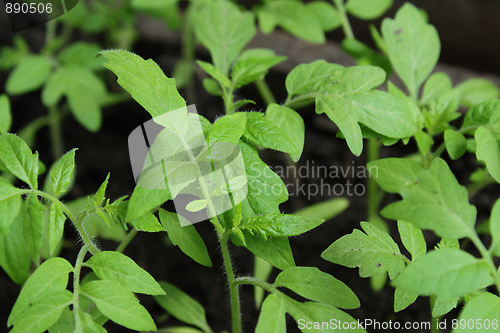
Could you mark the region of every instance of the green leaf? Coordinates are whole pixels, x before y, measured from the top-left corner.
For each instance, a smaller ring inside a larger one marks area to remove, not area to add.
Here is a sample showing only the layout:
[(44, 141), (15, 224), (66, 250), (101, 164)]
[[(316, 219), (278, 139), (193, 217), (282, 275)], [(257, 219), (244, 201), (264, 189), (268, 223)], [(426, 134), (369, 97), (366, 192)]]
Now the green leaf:
[(167, 294), (163, 296), (156, 296), (154, 297), (158, 304), (174, 317), (181, 321), (199, 328), (205, 332), (212, 332), (206, 320), (205, 311), (202, 305), (178, 288), (171, 284), (162, 281), (160, 284), (163, 289)]
[(156, 330), (156, 326), (153, 320), (147, 311), (139, 302), (131, 292), (116, 284), (108, 280), (98, 280), (89, 282), (81, 287), (81, 293), (91, 299), (96, 305), (99, 310), (107, 317), (118, 324), (133, 330), (144, 331)]
[(92, 70), (99, 70), (103, 69), (103, 60), (95, 57), (98, 52), (102, 50), (101, 46), (97, 44), (88, 43), (79, 41), (81, 42), (76, 42), (63, 49), (58, 55), (58, 59), (66, 66), (77, 66), (84, 67), (88, 68)]
[(286, 319), (285, 302), (283, 298), (273, 294), (272, 294), (267, 297), (263, 303), (255, 331), (255, 333), (286, 333)]
[(67, 260), (58, 257), (54, 257), (41, 264), (29, 278), (23, 287), (15, 303), (9, 316), (7, 325), (10, 326), (17, 323), (23, 313), (29, 310), (35, 301), (44, 297), (49, 292), (61, 291), (65, 290), (68, 283), (68, 274), (73, 271), (73, 267)]
[(485, 126), (493, 128), (497, 127), (498, 119), (498, 114), (500, 114), (500, 100), (496, 99), (483, 102), (475, 105), (469, 109), (465, 117), (461, 130), (469, 134), (474, 134), (477, 127), (481, 126)]
[(337, 10), (332, 4), (322, 1), (312, 1), (305, 4), (309, 12), (313, 13), (319, 21), (324, 31), (330, 31), (335, 29), (341, 26), (342, 20), (340, 15)]
[(490, 251), (492, 251), (494, 255), (500, 256), (500, 246), (498, 246), (500, 243), (500, 200), (497, 200), (494, 205), (491, 211), (491, 214), (489, 222), (490, 233), (492, 240)]
[(210, 147), (216, 142), (228, 142), (236, 144), (245, 131), (246, 119), (246, 114), (241, 112), (230, 114), (217, 119), (210, 129), (208, 136), (208, 140)]
[(78, 149), (76, 148), (70, 151), (61, 157), (55, 164), (50, 173), (50, 177), (52, 185), (54, 196), (58, 197), (62, 194), (67, 192), (67, 188), (72, 182), (74, 177), (75, 161), (75, 151)]
[(285, 202), (288, 198), (288, 192), (286, 187), (280, 177), (269, 168), (260, 158), (255, 148), (247, 144), (240, 141), (239, 146), (243, 156), (247, 180), (248, 193), (245, 201), (247, 201), (253, 214), (257, 215), (269, 213), (279, 213), (279, 204)]
[(236, 4), (225, 0), (218, 0), (204, 3), (197, 6), (192, 14), (192, 20), (197, 38), (210, 52), (215, 67), (220, 70), (223, 74), (228, 75), (230, 66), (236, 57), (248, 42), (252, 39), (256, 32), (252, 13), (246, 11), (244, 12), (239, 9)]
[(0, 234), (6, 235), (9, 231), (10, 226), (15, 219), (19, 212), (19, 210), (22, 204), (22, 200), (20, 195), (22, 192), (21, 190), (13, 186), (2, 178), (0, 178)]
[(450, 77), (446, 73), (442, 72), (436, 72), (431, 75), (424, 84), (422, 96), (420, 102), (423, 104), (428, 105), (432, 101), (437, 102), (442, 95), (452, 90), (452, 83)]
[(102, 251), (92, 256), (84, 265), (92, 269), (101, 280), (108, 280), (119, 285), (128, 290), (137, 293), (152, 295), (163, 295), (164, 293), (160, 286), (151, 275), (141, 268), (130, 258), (118, 252), (110, 251)]
[(287, 75), (285, 83), (288, 94), (288, 100), (295, 96), (308, 94), (317, 91), (315, 88), (317, 84), (324, 81), (338, 71), (343, 69), (342, 65), (328, 63), (324, 60), (317, 60), (307, 64), (301, 64), (297, 66), (291, 71)]
[(424, 156), (428, 154), (434, 142), (434, 141), (430, 135), (423, 131), (417, 131), (419, 132), (415, 133), (415, 138), (417, 142), (419, 148)]
[(408, 251), (411, 255), (412, 261), (415, 261), (425, 255), (427, 247), (422, 231), (417, 227), (411, 223), (402, 220), (398, 220), (397, 225), (401, 240), (403, 244)]
[(210, 94), (214, 96), (222, 96), (223, 94), (222, 90), (219, 85), (215, 80), (209, 78), (205, 78), (202, 80), (202, 84), (205, 90)]
[(12, 117), (11, 110), (10, 101), (7, 95), (6, 94), (2, 94), (1, 96), (0, 94), (0, 127), (2, 127), (7, 133), (10, 129), (12, 124)]
[(321, 255), (322, 258), (331, 262), (352, 268), (359, 267), (359, 273), (361, 277), (365, 277), (381, 275), (387, 271), (391, 280), (392, 280), (404, 269), (405, 265), (403, 258), (397, 245), (388, 234), (380, 230), (368, 222), (361, 222), (361, 226), (366, 234), (356, 228), (351, 234), (342, 237), (329, 246)]
[(325, 42), (325, 38), (322, 24), (316, 15), (314, 10), (312, 10), (301, 1), (288, 0), (267, 1), (257, 13), (260, 30), (265, 34), (269, 34), (274, 30), (276, 26), (280, 26), (284, 30), (295, 36), (311, 43), (320, 44)]
[(388, 50), (388, 54), (394, 69), (405, 84), (411, 95), (416, 98), (418, 94), (419, 87), (423, 83), (433, 70), (438, 60), (440, 52), (440, 42), (438, 34), (434, 26), (430, 25), (426, 22), (418, 9), (410, 3), (406, 3), (397, 12), (395, 19), (385, 18), (382, 24), (382, 34), (387, 45)]
[(314, 267), (291, 267), (280, 273), (273, 284), (278, 287), (285, 287), (306, 298), (322, 303), (345, 309), (354, 309), (359, 307), (360, 303), (353, 291), (342, 282), (330, 275), (325, 273)]
[(135, 187), (129, 202), (126, 218), (127, 221), (133, 221), (137, 219), (154, 208), (161, 205), (168, 200), (172, 198), (169, 189), (164, 187), (164, 183), (159, 182), (156, 188), (143, 188), (139, 186)]
[(106, 178), (100, 186), (94, 197), (94, 205), (95, 207), (99, 207), (103, 202), (105, 199), (105, 191), (106, 191), (110, 175), (110, 173), (108, 173)]
[[(59, 333), (74, 332), (75, 328), (75, 322), (73, 312), (68, 308), (70, 307), (65, 307), (63, 310), (61, 315), (55, 324), (53, 325), (48, 329), (49, 333)], [(77, 333), (81, 333), (81, 330), (80, 332)]]
[(86, 128), (89, 132), (95, 132), (100, 129), (102, 121), (102, 116), (99, 101), (105, 96), (106, 92), (103, 81), (96, 76), (91, 71), (77, 67), (71, 67), (67, 69), (69, 77), (66, 88), (66, 94), (70, 110), (80, 124)]
[(30, 272), (30, 267), (31, 261), (30, 256), (25, 244), (20, 221), (17, 219), (12, 223), (10, 224), (10, 228), (5, 233), (0, 235), (0, 265), (12, 280), (17, 284), (21, 285), (28, 279)]
[(178, 92), (176, 88), (174, 79), (167, 78), (159, 66), (154, 61), (150, 59), (146, 61), (139, 56), (127, 51), (119, 50), (107, 50), (99, 53), (110, 61), (103, 65), (117, 75), (119, 85), (132, 95), (133, 98), (151, 114), (153, 118), (165, 114), (166, 112), (185, 107), (185, 102)]
[(443, 302), (441, 297), (437, 297), (433, 307), (432, 310), (432, 316), (433, 318), (437, 318), (442, 316), (446, 314), (458, 306), (457, 305), (459, 298), (456, 298), (450, 301), (447, 301)]
[(23, 94), (37, 89), (41, 87), (51, 72), (52, 65), (48, 57), (44, 55), (28, 55), (30, 56), (23, 57), (12, 72), (7, 80), (5, 89), (8, 94), (14, 95)]
[(231, 70), (231, 78), (235, 88), (239, 88), (250, 83), (263, 78), (267, 74), (269, 69), (277, 64), (286, 60), (286, 56), (276, 56), (273, 50), (268, 49), (254, 48), (254, 49), (245, 50), (238, 58)]
[(446, 163), (440, 159), (434, 159), (429, 170), (425, 170), (413, 161), (405, 159), (390, 158), (368, 163), (369, 170), (376, 169), (375, 179), (382, 189), (390, 193), (399, 193), (404, 199), (384, 207), (381, 213), (384, 217), (396, 220), (403, 220), (413, 223), (421, 229), (430, 229), (443, 238), (453, 238), (457, 239), (467, 237), (475, 233), (474, 228), (476, 217), (476, 208), (469, 204), (467, 190), (459, 184)]
[(283, 270), (287, 268), (295, 266), (293, 255), (290, 246), (288, 237), (279, 237), (269, 238), (266, 240), (260, 236), (251, 234), (247, 232), (244, 232), (246, 244), (245, 247), (254, 254), (258, 256), (277, 268)]
[(73, 66), (61, 67), (50, 76), (46, 83), (42, 92), (42, 102), (48, 107), (56, 105), (64, 94), (66, 95), (70, 109), (77, 120), (81, 124), (89, 131), (94, 132), (100, 128), (102, 119), (100, 104), (107, 98), (106, 88), (103, 81), (88, 68)]
[(47, 208), (40, 202), (35, 194), (31, 193), (28, 196), (19, 214), (19, 218), (22, 226), (22, 230), (25, 242), (29, 251), (30, 255), (37, 265), (39, 264), (39, 254), (41, 246), (44, 221), (44, 215)]
[(431, 251), (423, 257), (412, 263), (398, 276), (394, 282), (395, 286), (404, 290), (421, 295), (429, 295), (434, 294), (441, 298), (443, 302), (449, 301), (488, 286), (492, 283), (492, 279), (487, 262), (475, 258), (471, 255), (464, 251), (456, 249), (443, 249)]
[(399, 312), (405, 309), (409, 306), (415, 302), (418, 297), (418, 294), (412, 293), (401, 289), (401, 288), (397, 287), (395, 290), (394, 297), (394, 310), (395, 312)]
[(341, 49), (351, 56), (357, 60), (357, 65), (370, 66), (376, 66), (380, 67), (384, 69), (388, 76), (392, 73), (392, 67), (389, 60), (386, 56), (379, 53), (375, 51), (369, 46), (354, 38), (343, 38), (341, 45)]
[[(168, 212), (160, 208), (159, 213), (160, 219), (163, 226), (167, 231), (170, 239), (174, 245), (178, 246), (184, 253), (200, 264), (208, 267), (212, 267), (212, 263), (208, 254), (206, 246), (203, 240), (196, 230), (196, 228), (183, 217), (174, 213)], [(180, 220), (184, 220), (183, 224)]]
[(38, 153), (33, 154), (31, 150), (23, 140), (14, 134), (7, 133), (0, 137), (0, 159), (11, 173), (21, 180), (28, 184), (33, 189), (38, 189)]
[[(468, 323), (471, 321), (483, 324), (484, 331), (488, 331), (492, 323), (496, 323), (500, 317), (500, 298), (497, 296), (490, 293), (482, 293), (474, 297), (468, 302), (467, 302), (464, 308), (461, 312), (458, 318), (458, 322), (460, 326), (453, 330), (453, 332), (476, 332), (481, 331), (478, 326), (468, 327), (469, 326), (463, 327), (460, 323)], [(490, 324), (488, 328), (485, 327)], [(495, 329), (491, 331), (497, 330)]]
[(266, 111), (266, 118), (272, 122), (281, 129), (292, 142), (295, 153), (291, 155), (293, 160), (297, 161), (302, 153), (304, 145), (304, 138), (305, 128), (303, 118), (296, 112), (289, 108), (272, 103), (268, 107)]
[(57, 322), (63, 311), (68, 305), (72, 303), (73, 294), (67, 290), (56, 290), (42, 295), (36, 299), (28, 310), (19, 316), (19, 317), (14, 323), (14, 328), (9, 332), (23, 333), (21, 332), (39, 333), (43, 333), (50, 327)]
[(265, 215), (257, 216), (250, 218), (242, 223), (236, 228), (246, 230), (253, 234), (257, 234), (263, 236), (264, 238), (271, 237), (283, 237), (296, 236), (304, 233), (320, 225), (325, 221), (321, 219), (294, 215), (270, 213)]
[(316, 110), (318, 114), (325, 113), (339, 128), (344, 136), (351, 151), (358, 157), (361, 153), (363, 144), (361, 131), (358, 122), (378, 133), (391, 138), (402, 138), (414, 135), (417, 130), (417, 126), (407, 103), (386, 92), (371, 89), (383, 83), (386, 77), (385, 71), (379, 67), (367, 66), (358, 66), (341, 69), (318, 85), (322, 91), (316, 94)]
[[(357, 321), (348, 314), (332, 306), (326, 304), (311, 302), (300, 303), (287, 298), (285, 304), (287, 312), (294, 318), (301, 332), (322, 333), (330, 333), (345, 326), (342, 325), (349, 325), (349, 332), (366, 332), (363, 328), (359, 326)], [(326, 327), (321, 323), (326, 322), (332, 324)], [(306, 324), (308, 323), (312, 323), (312, 327)]]
[[(78, 315), (80, 319), (81, 328), (76, 328), (75, 332), (73, 333), (106, 333), (107, 331), (100, 325), (95, 322), (90, 314), (81, 311), (80, 310)], [(48, 332), (51, 333), (53, 332)]]
[(204, 71), (223, 86), (227, 88), (231, 86), (231, 82), (227, 76), (220, 70), (211, 64), (209, 63), (198, 60), (197, 63)]
[[(254, 256), (254, 274), (253, 274), (255, 278), (267, 282), (274, 267), (266, 261), (261, 258), (257, 256)], [(254, 299), (256, 308), (259, 309), (261, 305), (264, 298), (264, 290), (258, 286), (254, 286)]]
[(461, 104), (462, 104), (468, 107), (471, 107), (475, 105), (489, 100), (498, 98), (500, 95), (500, 91), (498, 87), (490, 81), (483, 78), (473, 78), (465, 81), (459, 84), (455, 89), (459, 91), (461, 95)]
[(346, 198), (332, 198), (319, 203), (313, 204), (292, 213), (295, 215), (305, 216), (323, 219), (326, 221), (330, 220), (344, 211), (349, 207), (349, 200)]
[[(300, 116), (296, 115), (294, 111), (288, 108), (281, 110), (277, 110), (283, 107), (271, 103), (268, 109), (274, 109), (271, 113), (279, 123), (279, 125), (273, 122), (270, 118), (259, 112), (251, 112), (247, 113), (246, 130), (244, 136), (247, 140), (260, 146), (288, 153), (295, 162), (299, 160), (303, 146), (303, 122)], [(289, 132), (293, 128), (295, 129), (295, 133)], [(288, 121), (283, 117), (289, 117)]]
[(455, 160), (459, 158), (466, 153), (467, 145), (467, 141), (464, 135), (456, 131), (449, 129), (444, 132), (444, 137), (447, 151), (452, 159)]
[(498, 134), (492, 132), (485, 127), (482, 126), (477, 129), (475, 133), (475, 137), (477, 144), (476, 156), (478, 160), (485, 162), (487, 167), (488, 171), (494, 179), (498, 182), (500, 182), (500, 143)]
[(348, 0), (345, 6), (346, 11), (350, 14), (358, 18), (365, 20), (372, 20), (377, 18), (384, 14), (393, 4), (393, 0)]
[(57, 202), (53, 202), (50, 207), (49, 211), (48, 220), (48, 234), (49, 238), (50, 254), (52, 255), (63, 235), (64, 225), (66, 218), (61, 205)]
[[(152, 212), (146, 212), (145, 214), (138, 218), (129, 222), (134, 228), (140, 231), (149, 232), (154, 232), (165, 231), (165, 230), (161, 225), (156, 217)], [(123, 221), (125, 221), (125, 214), (123, 217)]]

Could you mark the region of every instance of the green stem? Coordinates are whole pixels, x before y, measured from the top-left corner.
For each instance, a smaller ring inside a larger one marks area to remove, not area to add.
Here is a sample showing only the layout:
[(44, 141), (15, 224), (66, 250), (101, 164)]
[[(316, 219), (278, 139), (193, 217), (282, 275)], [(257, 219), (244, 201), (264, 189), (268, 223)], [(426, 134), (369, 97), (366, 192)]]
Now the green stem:
[(121, 242), (117, 248), (116, 248), (115, 252), (119, 252), (122, 253), (128, 245), (138, 232), (138, 230), (134, 228), (134, 229), (131, 230)]
[[(373, 218), (378, 216), (379, 207), (382, 199), (382, 193), (379, 189), (374, 177), (369, 177), (367, 183), (367, 199), (368, 197), (367, 209), (368, 221)], [(367, 164), (371, 162), (375, 161), (379, 159), (381, 142), (378, 138), (372, 138), (368, 140)]]
[(50, 132), (52, 144), (52, 151), (54, 159), (60, 158), (63, 154), (63, 147), (61, 131), (61, 120), (60, 115), (57, 109), (57, 105), (49, 107), (49, 122)]
[(287, 107), (294, 109), (307, 105), (313, 102), (318, 94), (316, 93), (312, 93), (308, 94), (304, 94), (294, 98), (288, 99), (281, 105)]
[(433, 159), (440, 157), (440, 156), (444, 151), (446, 147), (444, 141), (436, 150), (432, 156)]
[(275, 286), (264, 281), (257, 279), (253, 277), (240, 277), (234, 280), (234, 284), (237, 286), (246, 284), (247, 285), (251, 285), (259, 287), (269, 292), (274, 294), (277, 293), (282, 293)]
[(46, 46), (50, 44), (55, 40), (56, 36), (57, 21), (55, 20), (51, 20), (47, 22), (46, 27), (46, 33), (45, 46)]
[(230, 290), (231, 308), (232, 318), (232, 333), (241, 333), (242, 330), (241, 325), (240, 307), (238, 286), (235, 282), (234, 272), (232, 266), (227, 243), (228, 238), (229, 234), (228, 232), (221, 233), (223, 234), (218, 233), (218, 238), (221, 246), (221, 250), (225, 267), (226, 272), (229, 286)]
[(474, 244), (479, 251), (482, 257), (488, 265), (490, 272), (493, 276), (495, 285), (499, 294), (500, 294), (500, 279), (497, 273), (497, 270), (490, 254), (484, 245), (481, 241), (479, 237), (475, 232), (473, 229), (471, 238), (470, 239)]
[(229, 88), (222, 87), (223, 91), (223, 98), (225, 105), (226, 114), (231, 114), (233, 111), (234, 100), (234, 96), (233, 94), (234, 90), (233, 87)]
[(257, 89), (262, 98), (266, 105), (269, 105), (273, 103), (276, 103), (276, 100), (266, 81), (263, 79), (259, 79), (254, 82)]
[(493, 178), (489, 177), (490, 178), (487, 178), (475, 183), (473, 183), (468, 187), (469, 199), (471, 198), (478, 192), (488, 185), (489, 185), (496, 182)]
[(22, 190), (21, 194), (25, 193), (29, 193), (33, 192), (39, 196), (49, 200), (54, 203), (58, 203), (62, 208), (65, 213), (72, 222), (75, 227), (80, 235), (84, 244), (88, 246), (88, 250), (93, 254), (99, 253), (100, 251), (96, 246), (91, 240), (89, 235), (83, 225), (82, 220), (85, 215), (80, 215), (77, 219), (74, 215), (62, 202), (55, 197), (42, 191), (38, 190), (31, 190), (25, 189), (27, 190)]
[(80, 250), (77, 257), (74, 270), (73, 285), (73, 310), (75, 321), (76, 331), (81, 331), (81, 325), (79, 313), (79, 298), (80, 278), (80, 274), (83, 261), (88, 250), (88, 246), (84, 245)]
[(341, 18), (342, 23), (342, 27), (346, 38), (355, 38), (348, 18), (346, 12), (343, 0), (333, 0), (334, 3), (338, 11)]

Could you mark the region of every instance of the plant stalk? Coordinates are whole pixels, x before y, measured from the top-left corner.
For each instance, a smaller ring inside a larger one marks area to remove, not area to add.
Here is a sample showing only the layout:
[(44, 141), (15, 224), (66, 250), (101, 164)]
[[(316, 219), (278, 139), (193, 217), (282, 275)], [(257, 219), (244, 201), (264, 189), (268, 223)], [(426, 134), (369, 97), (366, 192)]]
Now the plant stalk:
[(55, 197), (42, 191), (38, 190), (31, 190), (25, 189), (27, 190), (22, 190), (21, 194), (27, 194), (32, 192), (39, 196), (49, 200), (54, 203), (58, 203), (62, 208), (64, 212), (72, 222), (75, 227), (80, 235), (84, 244), (88, 246), (88, 250), (93, 254), (99, 253), (100, 251), (94, 243), (93, 243), (83, 225), (82, 220), (85, 215), (81, 214), (78, 218), (74, 216), (74, 214), (59, 200)]
[(474, 230), (472, 232), (472, 236), (469, 237), (479, 251), (482, 257), (487, 264), (494, 279), (494, 282), (497, 289), (498, 294), (500, 295), (500, 279), (496, 268), (491, 256), (489, 252), (484, 245), (477, 234), (476, 234)]
[(334, 3), (338, 11), (341, 18), (342, 23), (342, 27), (346, 38), (350, 38), (355, 39), (354, 34), (348, 18), (346, 12), (343, 0), (333, 0)]
[(84, 245), (80, 250), (77, 257), (74, 270), (73, 285), (73, 310), (75, 321), (75, 327), (77, 331), (81, 331), (81, 324), (79, 314), (79, 298), (80, 278), (80, 274), (83, 261), (88, 250), (88, 246)]
[[(367, 216), (369, 222), (370, 219), (378, 217), (378, 213), (380, 204), (382, 199), (382, 194), (374, 178), (368, 176), (367, 185), (367, 196), (368, 200), (367, 205)], [(380, 139), (374, 138), (368, 139), (367, 160), (367, 164), (371, 162), (375, 161), (379, 159), (381, 143)]]
[(61, 130), (61, 120), (60, 115), (57, 109), (57, 105), (49, 106), (49, 122), (50, 132), (52, 144), (52, 151), (54, 159), (60, 158), (63, 154), (63, 148)]
[(276, 100), (272, 92), (267, 83), (264, 79), (259, 79), (255, 81), (255, 85), (261, 96), (266, 105), (269, 105), (273, 103), (276, 103)]
[(118, 247), (116, 248), (115, 252), (117, 252), (122, 253), (135, 236), (138, 232), (138, 230), (134, 228), (125, 236), (125, 237), (120, 243)]
[(218, 233), (218, 238), (221, 245), (221, 250), (228, 281), (230, 292), (231, 305), (232, 321), (232, 333), (242, 333), (241, 320), (240, 310), (239, 295), (238, 286), (235, 282), (234, 272), (232, 266), (227, 242), (229, 234), (228, 232), (225, 232), (221, 234)]

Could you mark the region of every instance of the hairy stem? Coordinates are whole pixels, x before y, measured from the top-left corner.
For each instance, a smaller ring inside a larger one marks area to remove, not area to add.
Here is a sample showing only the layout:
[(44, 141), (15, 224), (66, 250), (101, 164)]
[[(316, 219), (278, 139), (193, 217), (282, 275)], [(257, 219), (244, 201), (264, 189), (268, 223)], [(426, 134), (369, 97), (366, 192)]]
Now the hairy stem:
[(275, 286), (266, 282), (253, 277), (240, 277), (234, 280), (234, 284), (238, 286), (240, 285), (244, 285), (244, 284), (256, 286), (261, 288), (269, 292), (274, 294), (277, 293), (282, 293)]
[(77, 331), (82, 331), (79, 313), (79, 298), (80, 278), (80, 274), (83, 261), (88, 250), (88, 246), (84, 245), (80, 250), (77, 257), (74, 270), (73, 285), (73, 310), (75, 321), (75, 327)]
[(132, 229), (120, 243), (118, 247), (117, 247), (115, 251), (118, 252), (122, 253), (135, 236), (138, 232), (138, 230), (134, 228), (135, 229)]
[(232, 266), (227, 242), (229, 234), (228, 232), (225, 232), (221, 234), (218, 233), (218, 238), (221, 246), (221, 250), (222, 254), (227, 277), (230, 291), (231, 306), (232, 320), (232, 333), (242, 333), (241, 322), (240, 310), (239, 295), (238, 286), (235, 282), (234, 272)]
[(255, 81), (255, 85), (261, 96), (266, 105), (273, 104), (271, 103), (276, 103), (276, 100), (266, 81), (263, 79), (259, 79)]
[(83, 225), (82, 220), (85, 215), (81, 215), (77, 218), (62, 202), (55, 197), (42, 191), (38, 190), (29, 190), (27, 189), (22, 191), (22, 193), (30, 193), (32, 192), (43, 198), (50, 200), (51, 202), (59, 204), (62, 208), (64, 212), (71, 221), (77, 230), (81, 237), (84, 244), (88, 246), (88, 250), (93, 254), (99, 253), (100, 251), (92, 241), (89, 235)]

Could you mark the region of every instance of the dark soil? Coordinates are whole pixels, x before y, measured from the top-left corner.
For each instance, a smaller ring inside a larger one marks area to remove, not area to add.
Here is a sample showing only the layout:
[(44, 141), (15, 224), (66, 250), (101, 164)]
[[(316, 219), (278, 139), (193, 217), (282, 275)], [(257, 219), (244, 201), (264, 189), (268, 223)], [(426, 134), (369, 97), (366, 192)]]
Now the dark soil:
[[(83, 129), (70, 115), (64, 121), (64, 149), (79, 148), (76, 155), (77, 165), (77, 176), (75, 189), (64, 199), (69, 201), (83, 195), (94, 193), (110, 171), (111, 175), (107, 195), (113, 199), (133, 193), (134, 183), (128, 153), (127, 138), (131, 131), (151, 117), (134, 100), (105, 109), (103, 127), (98, 133), (92, 134)], [(195, 224), (208, 248), (214, 267), (206, 268), (196, 263), (167, 241), (166, 233), (139, 233), (124, 252), (158, 280), (165, 280), (179, 287), (197, 300), (205, 307), (209, 323), (216, 333), (230, 329), (230, 307), (227, 284), (223, 271), (222, 260), (213, 228), (207, 221)], [(370, 279), (360, 279), (357, 269), (350, 269), (333, 264), (320, 258), (320, 254), (335, 240), (359, 227), (359, 222), (366, 219), (366, 198), (362, 196), (347, 196), (351, 206), (342, 214), (307, 234), (290, 239), (297, 266), (314, 266), (345, 282), (358, 296), (361, 302), (361, 309), (346, 311), (359, 320), (372, 319), (378, 321), (418, 322), (431, 320), (428, 297), (421, 297), (403, 313), (393, 313), (393, 288), (388, 284), (380, 291), (374, 292), (370, 285)], [(353, 165), (360, 166), (365, 164), (365, 157), (356, 158), (348, 150), (344, 140), (335, 138), (335, 133), (318, 121), (323, 115), (316, 115), (312, 107), (301, 110), (306, 126), (306, 140), (303, 154), (298, 166), (314, 161), (315, 165), (345, 167)], [(14, 132), (30, 121), (46, 112), (40, 102), (40, 91), (11, 99), (14, 112)], [(145, 58), (150, 57), (159, 62), (167, 75), (171, 75), (173, 64), (170, 60), (179, 55), (177, 46), (154, 45), (138, 42), (134, 51)], [(198, 79), (195, 83), (195, 100), (188, 100), (188, 104), (196, 104), (198, 112), (212, 121), (224, 112), (221, 101), (205, 93)], [(8, 315), (20, 290), (20, 286), (15, 285), (2, 270), (0, 274), (0, 322), (6, 323)], [(241, 289), (244, 330), (249, 333), (254, 330), (259, 311), (255, 309), (252, 288), (244, 285)], [(497, 196), (499, 186), (491, 186), (471, 200), (478, 208), (480, 222), (488, 218), (489, 210)], [(250, 275), (253, 268), (253, 255), (245, 249), (231, 246), (233, 261), (238, 275)], [(139, 296), (142, 304), (149, 310), (159, 327), (180, 325), (174, 318), (165, 319), (165, 312), (150, 296)], [(283, 212), (290, 213), (305, 206), (331, 198), (336, 195), (317, 195), (312, 197), (294, 196), (280, 208)], [(469, 184), (468, 176), (474, 169), (474, 157), (470, 156), (450, 164), (462, 185)], [(40, 131), (34, 149), (38, 150), (44, 163), (48, 166), (52, 163), (48, 130)], [(73, 263), (79, 246), (74, 229), (68, 224), (64, 233), (70, 244), (60, 254)], [(392, 147), (383, 147), (380, 157), (401, 156), (414, 152), (416, 147), (411, 143), (407, 146), (399, 143)], [(279, 101), (284, 100), (284, 77), (272, 73), (267, 79)], [(286, 165), (287, 160), (283, 154), (270, 151), (262, 151), (261, 158), (272, 166)], [(260, 110), (263, 104), (260, 98), (251, 86), (239, 92), (246, 98), (254, 99), (258, 103), (253, 109)], [(356, 184), (365, 184), (367, 179), (351, 178), (327, 179), (322, 180), (330, 184), (352, 182)], [(116, 248), (117, 242), (101, 240), (100, 244), (103, 249), (112, 250)], [(128, 330), (112, 323), (106, 323), (109, 332), (127, 332)], [(429, 248), (433, 247), (439, 240), (431, 233), (425, 233)], [(300, 332), (292, 318), (288, 318), (288, 332)], [(394, 221), (388, 221), (393, 237), (400, 243)], [(395, 195), (386, 195), (383, 206), (399, 197)], [(459, 308), (446, 315), (448, 321), (457, 316)], [(307, 184), (321, 181), (317, 178), (300, 180)], [(6, 72), (0, 72), (0, 87), (5, 82)], [(41, 35), (36, 27), (32, 32), (33, 40)], [(116, 81), (112, 73), (103, 72), (112, 81)], [(270, 282), (278, 272), (274, 269)], [(379, 332), (368, 328), (369, 332)]]

